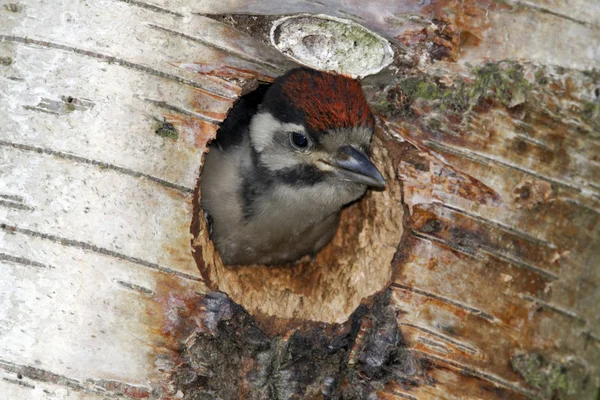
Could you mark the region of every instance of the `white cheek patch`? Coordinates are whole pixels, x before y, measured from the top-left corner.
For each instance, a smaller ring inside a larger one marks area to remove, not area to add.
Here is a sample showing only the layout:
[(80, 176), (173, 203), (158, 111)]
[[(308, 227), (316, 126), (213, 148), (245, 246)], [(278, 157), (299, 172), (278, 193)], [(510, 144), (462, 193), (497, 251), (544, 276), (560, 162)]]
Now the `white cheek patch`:
[(252, 144), (256, 151), (261, 152), (273, 142), (275, 135), (284, 133), (297, 132), (305, 133), (305, 130), (303, 126), (299, 124), (289, 123), (282, 123), (267, 112), (259, 113), (252, 119), (250, 126), (250, 137)]
[(282, 129), (282, 124), (269, 113), (259, 113), (255, 115), (250, 124), (250, 139), (254, 148), (259, 152), (262, 152), (272, 141), (277, 131)]

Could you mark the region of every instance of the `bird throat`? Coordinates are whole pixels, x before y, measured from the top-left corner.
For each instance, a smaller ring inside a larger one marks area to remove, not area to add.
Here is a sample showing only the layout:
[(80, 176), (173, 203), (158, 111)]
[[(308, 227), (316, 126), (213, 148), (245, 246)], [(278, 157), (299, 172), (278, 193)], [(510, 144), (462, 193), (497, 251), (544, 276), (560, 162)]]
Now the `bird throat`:
[[(273, 209), (282, 210), (286, 214), (297, 216), (305, 211), (310, 212), (318, 202), (319, 193), (316, 185), (324, 181), (325, 177), (322, 172), (314, 165), (304, 164), (276, 170), (269, 169), (261, 160), (260, 154), (250, 145), (251, 164), (241, 172), (242, 178), (242, 184), (240, 196), (243, 207), (243, 217), (247, 221), (261, 213), (270, 213)], [(332, 211), (336, 211), (335, 207)]]

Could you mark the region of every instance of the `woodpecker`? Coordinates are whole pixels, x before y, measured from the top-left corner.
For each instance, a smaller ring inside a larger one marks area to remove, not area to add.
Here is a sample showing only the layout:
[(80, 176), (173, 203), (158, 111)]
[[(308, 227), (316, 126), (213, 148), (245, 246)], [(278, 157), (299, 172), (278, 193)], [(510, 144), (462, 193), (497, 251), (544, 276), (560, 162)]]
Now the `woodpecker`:
[(240, 99), (220, 127), (205, 159), (201, 179), (201, 206), (212, 222), (211, 237), (225, 264), (236, 265), (263, 264), (289, 264), (306, 255), (313, 255), (333, 238), (338, 225), (341, 209), (362, 196), (369, 186), (383, 191), (387, 183), (367, 155), (374, 127), (374, 119), (358, 81), (347, 77), (298, 67), (278, 78), (269, 86), (262, 87)]

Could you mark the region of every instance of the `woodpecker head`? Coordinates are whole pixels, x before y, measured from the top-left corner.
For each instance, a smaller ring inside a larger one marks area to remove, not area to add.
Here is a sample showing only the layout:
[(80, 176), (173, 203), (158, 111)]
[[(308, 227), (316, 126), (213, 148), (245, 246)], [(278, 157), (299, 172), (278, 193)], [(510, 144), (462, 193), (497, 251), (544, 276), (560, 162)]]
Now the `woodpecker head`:
[(367, 156), (374, 125), (374, 119), (358, 81), (342, 76), (301, 68), (291, 71), (276, 80), (267, 91), (257, 113), (250, 122), (250, 140), (259, 163), (275, 181), (291, 188), (297, 193), (302, 191), (324, 203), (339, 207), (359, 198), (369, 186), (380, 189), (385, 188), (385, 180)]

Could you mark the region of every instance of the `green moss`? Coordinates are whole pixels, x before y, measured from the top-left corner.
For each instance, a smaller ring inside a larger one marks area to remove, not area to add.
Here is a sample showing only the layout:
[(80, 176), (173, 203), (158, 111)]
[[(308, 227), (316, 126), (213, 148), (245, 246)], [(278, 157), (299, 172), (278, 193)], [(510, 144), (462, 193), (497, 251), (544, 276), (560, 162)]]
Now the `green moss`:
[(438, 86), (430, 82), (419, 82), (416, 87), (416, 90), (414, 94), (415, 97), (432, 100), (439, 98), (439, 91)]
[(165, 119), (161, 121), (156, 118), (157, 123), (155, 129), (155, 133), (159, 136), (165, 138), (169, 138), (173, 140), (178, 140), (178, 133), (174, 125)]
[(372, 109), (378, 113), (387, 115), (388, 113), (393, 112), (395, 107), (394, 106), (391, 102), (384, 98), (383, 98), (371, 105)]
[(511, 107), (524, 101), (527, 93), (531, 87), (529, 82), (525, 79), (522, 65), (510, 62), (504, 62), (500, 63), (489, 63), (474, 70), (476, 79), (469, 93), (471, 100), (471, 104), (475, 104), (481, 97), (492, 96), (499, 100), (507, 107)]
[(585, 122), (589, 123), (593, 126), (596, 131), (600, 131), (600, 100), (595, 102), (583, 102), (584, 107), (580, 115)]
[(543, 70), (537, 70), (534, 75), (535, 77), (535, 81), (540, 85), (544, 85), (548, 83), (548, 79), (542, 71)]
[(474, 79), (468, 82), (464, 80), (457, 80), (451, 88), (443, 87), (434, 82), (420, 78), (410, 77), (400, 83), (402, 90), (413, 98), (419, 98), (429, 101), (439, 103), (441, 110), (463, 111), (477, 104), (483, 99), (491, 98), (496, 99), (508, 107), (513, 107), (524, 102), (531, 85), (524, 77), (523, 67), (516, 63), (506, 61), (498, 63), (489, 63), (477, 68), (473, 69)]
[(533, 353), (531, 354), (521, 354), (514, 357), (511, 361), (512, 368), (521, 375), (528, 384), (538, 389), (544, 399), (554, 399), (558, 400), (576, 398), (578, 394), (582, 391), (583, 382), (586, 378), (585, 372), (582, 366), (571, 363), (556, 363), (548, 362), (543, 356)]

